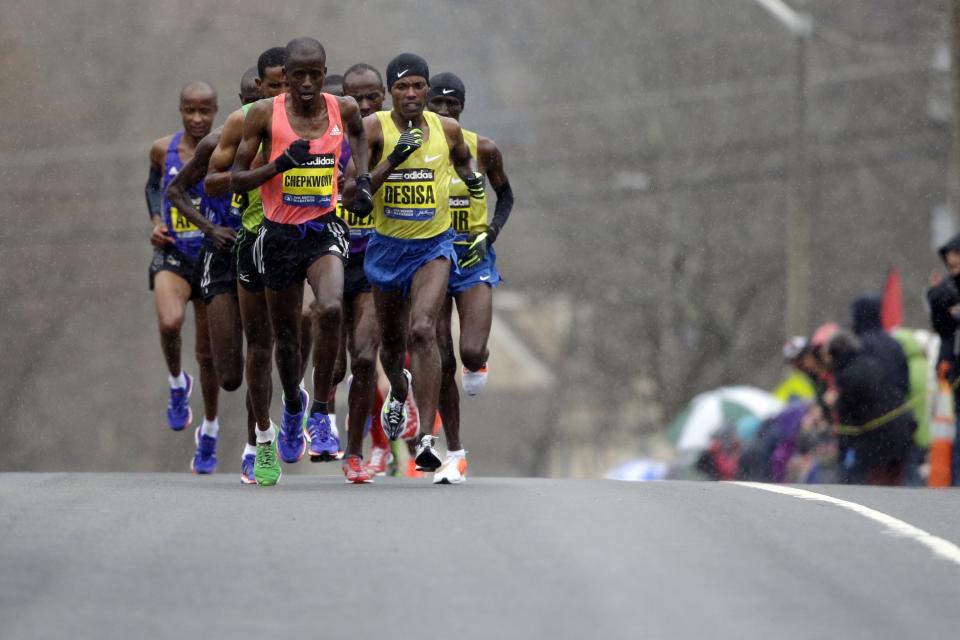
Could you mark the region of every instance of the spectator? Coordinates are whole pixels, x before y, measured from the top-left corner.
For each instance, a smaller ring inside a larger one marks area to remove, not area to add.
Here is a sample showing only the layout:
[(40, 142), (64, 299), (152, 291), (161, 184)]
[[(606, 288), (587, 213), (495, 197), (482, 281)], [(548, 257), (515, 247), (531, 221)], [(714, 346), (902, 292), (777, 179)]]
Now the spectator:
[[(948, 365), (948, 379), (954, 386), (955, 405), (960, 407), (960, 392), (958, 392), (958, 379), (960, 379), (960, 367), (958, 361), (958, 327), (960, 323), (960, 292), (958, 292), (958, 279), (960, 279), (960, 233), (941, 247), (938, 252), (947, 272), (936, 271), (931, 274), (927, 296), (932, 327), (941, 339), (938, 366), (944, 363)], [(960, 485), (960, 440), (955, 440), (953, 448), (952, 473), (952, 482), (954, 486)]]
[(908, 364), (902, 347), (898, 341), (883, 330), (881, 318), (882, 299), (878, 295), (864, 295), (854, 301), (851, 308), (852, 316), (852, 330), (859, 339), (864, 353), (874, 356), (883, 363), (892, 382), (902, 389), (905, 395), (909, 396), (909, 373)]
[(888, 367), (878, 356), (863, 349), (859, 339), (848, 331), (838, 331), (829, 341), (823, 355), (826, 366), (833, 372), (836, 388), (835, 409), (841, 431), (847, 437), (841, 462), (845, 481), (854, 484), (903, 485), (906, 464), (911, 448), (915, 425), (911, 412), (902, 410), (908, 399), (907, 391), (889, 375)]

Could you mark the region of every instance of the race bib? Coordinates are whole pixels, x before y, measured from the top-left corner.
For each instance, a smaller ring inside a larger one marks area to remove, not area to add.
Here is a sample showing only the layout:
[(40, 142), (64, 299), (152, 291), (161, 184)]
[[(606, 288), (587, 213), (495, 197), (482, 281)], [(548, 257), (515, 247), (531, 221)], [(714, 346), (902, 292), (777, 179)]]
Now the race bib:
[(320, 208), (327, 209), (331, 207), (334, 185), (336, 160), (334, 154), (324, 154), (318, 156), (308, 164), (291, 169), (283, 174), (282, 193), (283, 202), (288, 205)]
[[(177, 234), (181, 234), (195, 232), (199, 232), (199, 228), (195, 225), (185, 216), (181, 213), (177, 207), (171, 205), (170, 210), (170, 214), (172, 229), (170, 230)], [(201, 203), (201, 198), (193, 198), (192, 202), (195, 208), (199, 210)]]
[(382, 187), (383, 191), (384, 215), (388, 218), (406, 221), (424, 221), (432, 219), (436, 212), (436, 204), (434, 186), (434, 173), (432, 169), (402, 169), (390, 174)]
[(342, 204), (342, 199), (338, 197), (338, 202), (336, 210), (338, 217), (345, 221), (350, 228), (350, 238), (355, 239), (370, 236), (375, 228), (375, 219), (372, 214), (362, 219), (352, 212), (344, 208)]
[(462, 242), (466, 240), (469, 234), (470, 228), (470, 209), (471, 205), (469, 196), (450, 196), (448, 200), (451, 220), (451, 228), (456, 232), (455, 242)]

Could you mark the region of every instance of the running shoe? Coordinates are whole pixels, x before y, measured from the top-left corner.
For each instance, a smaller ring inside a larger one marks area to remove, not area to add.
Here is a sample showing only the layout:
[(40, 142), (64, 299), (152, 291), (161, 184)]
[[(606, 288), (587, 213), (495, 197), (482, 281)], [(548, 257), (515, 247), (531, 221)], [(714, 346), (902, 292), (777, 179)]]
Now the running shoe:
[(476, 396), (483, 390), (487, 382), (488, 374), (488, 365), (486, 363), (477, 371), (472, 371), (465, 367), (462, 368), (462, 385), (465, 392), (471, 396)]
[(372, 475), (365, 470), (362, 464), (362, 457), (355, 455), (350, 455), (344, 458), (342, 466), (347, 483), (353, 483), (357, 484), (372, 483), (373, 479)]
[(216, 449), (217, 438), (210, 436), (201, 434), (201, 427), (195, 428), (195, 440), (197, 447), (195, 454), (191, 463), (191, 469), (196, 474), (210, 474), (214, 472), (217, 466)]
[(295, 414), (291, 414), (284, 407), (280, 429), (277, 439), (280, 456), (285, 463), (296, 463), (300, 461), (306, 452), (307, 444), (304, 436), (303, 417), (309, 402), (309, 395), (305, 389), (300, 387), (301, 411)]
[(241, 470), (241, 483), (251, 485), (257, 484), (257, 482), (254, 471), (256, 457), (254, 453), (243, 456)]
[(316, 462), (337, 460), (343, 458), (343, 452), (340, 446), (339, 438), (332, 433), (331, 416), (319, 412), (311, 414), (307, 422), (306, 435), (309, 442), (309, 453), (311, 462)]
[(417, 470), (432, 472), (438, 469), (442, 464), (442, 460), (434, 449), (435, 437), (431, 435), (424, 435), (417, 446), (414, 458)]
[[(390, 440), (398, 440), (405, 433), (408, 416), (408, 412), (407, 403), (393, 398), (392, 388), (388, 390), (387, 399), (384, 403), (381, 412), (381, 421), (384, 431)], [(402, 373), (407, 377), (408, 387), (408, 397), (412, 396), (412, 380), (409, 372), (405, 368)]]
[(167, 411), (167, 420), (169, 428), (175, 431), (180, 431), (189, 426), (192, 421), (192, 412), (189, 405), (189, 400), (193, 387), (193, 381), (192, 377), (184, 372), (187, 383), (185, 388), (179, 389), (169, 388), (169, 399)]
[(376, 447), (372, 447), (369, 460), (364, 467), (367, 472), (373, 476), (384, 476), (388, 465), (392, 462), (393, 456), (390, 450), (386, 448)]
[(276, 439), (269, 442), (263, 443), (257, 443), (254, 467), (254, 474), (257, 484), (264, 486), (269, 486), (276, 485), (282, 475), (282, 471), (278, 456), (277, 444)]
[(467, 461), (465, 455), (450, 456), (449, 452), (443, 463), (433, 476), (433, 484), (459, 484), (466, 481)]

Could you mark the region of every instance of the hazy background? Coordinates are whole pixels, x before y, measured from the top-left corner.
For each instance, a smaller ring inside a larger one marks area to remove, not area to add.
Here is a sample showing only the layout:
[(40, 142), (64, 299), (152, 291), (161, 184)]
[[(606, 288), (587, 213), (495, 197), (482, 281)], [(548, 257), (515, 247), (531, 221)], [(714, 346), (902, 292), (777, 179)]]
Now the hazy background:
[[(784, 217), (795, 80), (794, 43), (785, 30), (751, 0), (610, 0), (587, 2), (326, 2), (38, 0), (4, 7), (0, 41), (5, 88), (0, 94), (0, 191), (4, 196), (0, 229), (0, 470), (186, 470), (194, 447), (189, 432), (174, 434), (165, 427), (166, 378), (147, 279), (149, 225), (142, 192), (150, 142), (179, 128), (177, 92), (186, 81), (205, 78), (220, 91), (220, 121), (237, 106), (238, 79), (263, 50), (304, 34), (325, 44), (331, 73), (363, 60), (382, 69), (394, 54), (409, 50), (427, 57), (432, 72), (455, 71), (468, 86), (463, 125), (498, 141), (518, 204), (496, 250), (506, 282), (498, 291), (490, 386), (483, 396), (464, 400), (464, 437), (474, 474), (596, 475), (623, 457), (660, 449), (660, 431), (693, 394), (725, 383), (773, 386), (781, 372), (779, 352), (784, 337)], [(937, 265), (930, 246), (951, 230), (951, 216), (934, 213), (944, 201), (950, 140), (947, 5), (944, 0), (791, 0), (817, 21), (810, 61), (808, 208), (813, 221), (813, 302), (809, 329), (825, 319), (846, 320), (852, 296), (879, 289), (888, 266), (903, 270), (908, 325), (926, 326), (921, 297), (928, 270)], [(222, 396), (221, 472), (237, 472), (244, 423), (240, 394)], [(192, 329), (184, 339), (186, 371), (194, 372)], [(340, 472), (333, 466), (300, 464), (298, 472)], [(200, 415), (199, 389), (191, 404)]]

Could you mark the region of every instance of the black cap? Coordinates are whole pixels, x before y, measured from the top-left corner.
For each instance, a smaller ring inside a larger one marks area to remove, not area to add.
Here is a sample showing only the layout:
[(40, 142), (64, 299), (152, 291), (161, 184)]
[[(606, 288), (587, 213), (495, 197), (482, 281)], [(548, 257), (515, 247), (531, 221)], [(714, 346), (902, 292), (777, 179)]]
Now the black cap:
[(434, 75), (429, 81), (430, 89), (428, 95), (428, 100), (438, 95), (445, 96), (454, 97), (459, 100), (462, 108), (465, 104), (465, 86), (459, 77), (452, 73), (448, 72), (444, 72)]
[(386, 70), (387, 78), (387, 86), (388, 90), (392, 88), (393, 84), (400, 78), (412, 76), (420, 76), (429, 82), (429, 71), (427, 63), (423, 58), (415, 54), (409, 53), (402, 53), (394, 58), (388, 65)]

